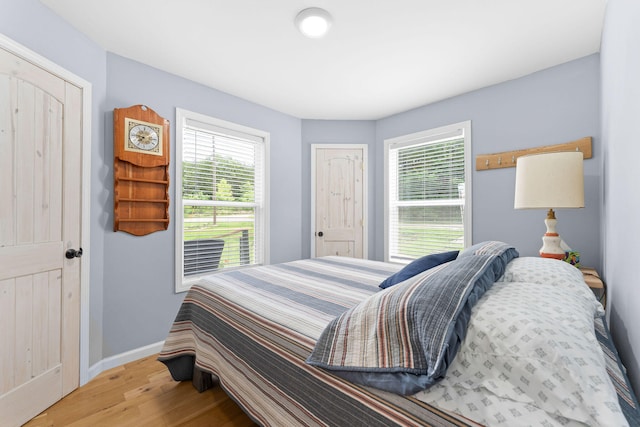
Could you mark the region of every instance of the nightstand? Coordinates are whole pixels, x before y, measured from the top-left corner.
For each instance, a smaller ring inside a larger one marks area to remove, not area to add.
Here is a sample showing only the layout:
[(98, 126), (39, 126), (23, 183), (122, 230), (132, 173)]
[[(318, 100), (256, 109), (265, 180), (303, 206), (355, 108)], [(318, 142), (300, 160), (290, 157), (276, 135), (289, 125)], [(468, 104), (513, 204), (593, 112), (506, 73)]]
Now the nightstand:
[(598, 299), (602, 304), (605, 309), (606, 307), (606, 285), (600, 277), (598, 273), (594, 268), (586, 267), (580, 267), (580, 269), (583, 274), (585, 282), (594, 293)]

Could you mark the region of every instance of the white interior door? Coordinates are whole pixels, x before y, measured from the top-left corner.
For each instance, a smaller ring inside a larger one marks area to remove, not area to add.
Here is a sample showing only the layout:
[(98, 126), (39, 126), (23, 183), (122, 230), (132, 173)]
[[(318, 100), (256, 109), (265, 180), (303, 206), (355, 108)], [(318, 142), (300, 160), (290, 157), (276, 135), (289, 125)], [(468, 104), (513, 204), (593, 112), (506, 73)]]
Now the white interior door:
[(346, 146), (314, 146), (315, 172), (314, 186), (315, 226), (314, 236), (315, 240), (315, 256), (336, 255), (360, 258), (366, 257), (365, 229), (366, 225), (365, 216), (366, 205), (365, 200), (365, 168), (366, 146)]
[(65, 250), (78, 249), (81, 241), (82, 123), (82, 90), (45, 70), (5, 50), (0, 47), (0, 425), (5, 426), (19, 426), (79, 386), (80, 272), (80, 258), (66, 259)]

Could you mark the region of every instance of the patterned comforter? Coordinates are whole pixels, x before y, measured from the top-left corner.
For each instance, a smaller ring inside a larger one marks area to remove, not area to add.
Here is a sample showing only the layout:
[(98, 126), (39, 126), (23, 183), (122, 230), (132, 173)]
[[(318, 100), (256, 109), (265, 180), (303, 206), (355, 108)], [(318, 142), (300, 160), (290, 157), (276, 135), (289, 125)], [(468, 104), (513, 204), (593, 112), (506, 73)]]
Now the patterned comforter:
[[(374, 388), (355, 384), (305, 362), (326, 326), (335, 318), (362, 301), (379, 292), (378, 284), (401, 267), (395, 265), (373, 261), (334, 257), (326, 257), (223, 273), (205, 277), (188, 292), (167, 338), (159, 359), (167, 365), (175, 380), (190, 380), (194, 374), (202, 372), (213, 374), (225, 390), (257, 423), (267, 426), (387, 426), (392, 425), (471, 426), (480, 425), (469, 419), (489, 422), (477, 413), (470, 415), (464, 408), (447, 406), (446, 402), (452, 399), (446, 392), (423, 396), (403, 396)], [(630, 407), (628, 416), (637, 416), (637, 402), (628, 389), (623, 373), (609, 371), (609, 375), (616, 374), (618, 395), (623, 390)], [(464, 404), (469, 407), (480, 406), (487, 396), (477, 396), (478, 401)], [(552, 416), (548, 418), (558, 426), (565, 419)], [(618, 362), (614, 349), (606, 355)], [(609, 380), (607, 388), (616, 391)], [(467, 355), (464, 344), (460, 354)]]

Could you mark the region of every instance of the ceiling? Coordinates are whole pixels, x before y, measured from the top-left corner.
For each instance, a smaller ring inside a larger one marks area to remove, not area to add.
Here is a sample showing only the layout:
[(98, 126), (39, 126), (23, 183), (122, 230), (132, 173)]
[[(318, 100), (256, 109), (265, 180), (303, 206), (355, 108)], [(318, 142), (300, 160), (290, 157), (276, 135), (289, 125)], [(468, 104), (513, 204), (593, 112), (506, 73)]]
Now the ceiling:
[[(299, 118), (322, 119), (370, 120), (385, 117), (460, 94), (516, 78), (599, 51), (606, 0), (200, 0), (40, 0), (47, 6), (106, 50)], [(295, 15), (306, 7), (322, 7), (333, 16), (333, 25), (325, 39), (307, 39), (293, 25)]]

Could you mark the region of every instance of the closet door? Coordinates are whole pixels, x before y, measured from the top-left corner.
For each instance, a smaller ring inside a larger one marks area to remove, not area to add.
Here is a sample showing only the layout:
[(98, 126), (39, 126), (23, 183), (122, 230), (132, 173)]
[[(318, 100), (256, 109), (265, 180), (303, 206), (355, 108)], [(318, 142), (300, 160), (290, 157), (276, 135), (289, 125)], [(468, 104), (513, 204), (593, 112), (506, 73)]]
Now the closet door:
[(5, 50), (0, 47), (0, 344), (0, 412), (3, 426), (21, 425), (76, 388), (79, 381), (80, 257), (66, 258), (65, 253), (70, 249), (79, 250), (81, 238), (81, 194), (82, 90), (47, 71)]
[(365, 175), (364, 148), (360, 146), (351, 146), (341, 145), (336, 147), (318, 146), (313, 146), (315, 162), (314, 168), (315, 174), (313, 193), (315, 198), (315, 233), (315, 256), (335, 255), (359, 258), (365, 258), (365, 184), (364, 179)]

